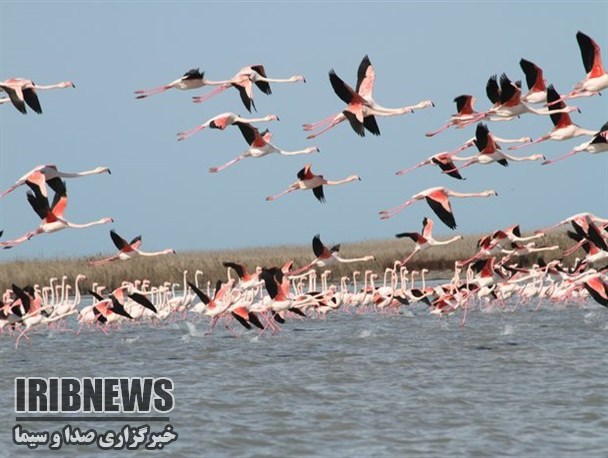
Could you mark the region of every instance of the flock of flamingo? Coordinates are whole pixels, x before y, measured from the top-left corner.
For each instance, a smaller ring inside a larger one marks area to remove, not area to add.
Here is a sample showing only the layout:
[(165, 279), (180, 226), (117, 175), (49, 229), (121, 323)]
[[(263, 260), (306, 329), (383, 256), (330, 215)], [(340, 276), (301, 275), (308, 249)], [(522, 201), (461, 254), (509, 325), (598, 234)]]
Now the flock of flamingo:
[[(146, 280), (125, 283), (104, 297), (104, 287), (96, 284), (88, 291), (94, 303), (79, 310), (81, 274), (76, 278), (73, 299), (65, 279), (51, 279), (49, 286), (13, 286), (4, 293), (0, 305), (0, 329), (11, 329), (18, 335), (16, 346), (33, 326), (50, 325), (76, 313), (82, 326), (92, 324), (107, 332), (105, 327), (114, 322), (157, 320), (198, 313), (211, 318), (210, 331), (221, 318), (229, 331), (232, 320), (249, 329), (276, 332), (289, 317), (302, 318), (341, 310), (374, 310), (389, 313), (422, 301), (433, 314), (447, 315), (463, 309), (462, 324), (469, 307), (488, 304), (512, 307), (505, 301), (515, 295), (518, 303), (533, 297), (558, 301), (589, 296), (608, 308), (607, 266), (595, 269), (593, 264), (608, 259), (608, 220), (583, 212), (524, 238), (518, 225), (496, 231), (478, 240), (478, 251), (470, 258), (456, 262), (451, 280), (433, 287), (426, 285), (422, 269), (422, 287), (415, 286), (416, 271), (408, 272), (407, 264), (419, 251), (459, 241), (461, 236), (442, 241), (432, 238), (433, 219), (424, 218), (421, 232), (406, 232), (395, 235), (413, 240), (416, 249), (386, 269), (381, 287), (375, 285), (379, 275), (370, 270), (364, 271), (362, 289), (358, 271), (340, 279), (340, 285), (328, 284), (329, 269), (320, 274), (322, 285), (316, 288), (317, 270), (338, 263), (364, 262), (374, 259), (373, 255), (352, 259), (339, 256), (340, 244), (328, 248), (316, 234), (311, 244), (315, 260), (295, 269), (291, 261), (280, 267), (256, 267), (253, 273), (237, 262), (226, 262), (228, 282), (199, 284), (199, 271), (191, 283), (185, 270), (183, 285), (167, 283), (154, 287)], [(584, 129), (573, 123), (569, 114), (579, 109), (565, 103), (573, 98), (595, 96), (608, 87), (608, 75), (604, 69), (598, 43), (580, 31), (576, 35), (586, 75), (569, 93), (561, 94), (545, 80), (541, 67), (523, 58), (520, 62), (529, 91), (524, 95), (520, 81), (513, 82), (506, 74), (490, 76), (485, 91), (492, 105), (484, 111), (475, 111), (473, 95), (460, 95), (454, 99), (458, 111), (443, 126), (425, 135), (432, 137), (452, 127), (459, 129), (475, 124), (475, 136), (452, 151), (439, 153), (395, 174), (403, 175), (426, 165), (437, 165), (445, 175), (462, 181), (461, 170), (476, 164), (542, 161), (545, 166), (582, 152), (594, 154), (608, 151), (608, 121), (598, 130)], [(70, 228), (78, 229), (114, 222), (108, 217), (79, 225), (64, 218), (68, 197), (65, 179), (111, 172), (106, 166), (76, 173), (61, 172), (55, 165), (40, 165), (25, 174), (0, 195), (0, 199), (24, 185), (30, 188), (25, 197), (41, 221), (38, 227), (16, 238), (0, 242), (4, 249), (13, 248), (38, 235)], [(368, 55), (359, 64), (355, 89), (330, 70), (329, 81), (336, 95), (346, 104), (343, 110), (317, 122), (302, 125), (310, 140), (347, 121), (358, 136), (381, 135), (376, 117), (401, 115), (434, 106), (430, 100), (399, 108), (384, 108), (373, 99), (375, 72)], [(135, 91), (138, 100), (173, 89), (186, 90), (215, 86), (206, 94), (192, 98), (199, 104), (229, 89), (236, 88), (247, 111), (256, 110), (254, 88), (271, 95), (271, 83), (306, 82), (300, 74), (285, 79), (269, 78), (262, 64), (243, 67), (233, 78), (216, 81), (205, 79), (204, 73), (194, 68), (176, 80), (156, 88)], [(177, 134), (180, 142), (207, 128), (223, 130), (236, 125), (249, 147), (228, 163), (208, 169), (215, 174), (247, 158), (259, 158), (272, 153), (288, 156), (318, 152), (316, 145), (289, 152), (274, 145), (269, 130), (261, 132), (252, 124), (279, 120), (277, 115), (246, 119), (234, 113), (222, 113), (195, 127)], [(494, 189), (468, 194), (441, 187), (430, 187), (393, 208), (380, 211), (380, 219), (389, 219), (419, 200), (425, 200), (439, 219), (452, 230), (457, 227), (449, 198), (498, 196)], [(558, 246), (538, 247), (533, 240), (541, 239), (547, 231), (569, 224), (574, 228), (567, 234), (576, 243), (562, 254), (568, 256), (580, 248), (586, 253), (571, 268), (558, 261), (541, 261), (529, 268), (518, 265), (516, 257), (539, 252), (559, 250)], [(0, 103), (10, 103), (25, 115), (28, 108), (41, 115), (42, 111), (37, 91), (76, 86), (71, 81), (45, 86), (20, 77), (0, 82), (0, 89), (8, 95)], [(503, 139), (493, 135), (488, 126), (491, 122), (512, 120), (524, 114), (547, 115), (555, 127), (540, 138)], [(297, 190), (311, 190), (318, 201), (325, 202), (324, 186), (333, 186), (361, 180), (357, 174), (340, 180), (328, 180), (312, 171), (312, 164), (307, 164), (296, 173), (297, 180), (277, 194), (266, 197), (271, 202)], [(591, 137), (568, 153), (551, 161), (539, 154), (523, 157), (505, 153), (499, 143), (519, 143), (507, 149), (515, 150), (549, 140), (561, 141), (580, 136)], [(128, 242), (112, 229), (109, 236), (118, 250), (114, 255), (89, 262), (96, 266), (143, 256), (155, 256), (176, 253), (171, 249), (154, 252), (141, 251), (141, 235)], [(478, 153), (463, 158), (458, 154), (474, 145)]]

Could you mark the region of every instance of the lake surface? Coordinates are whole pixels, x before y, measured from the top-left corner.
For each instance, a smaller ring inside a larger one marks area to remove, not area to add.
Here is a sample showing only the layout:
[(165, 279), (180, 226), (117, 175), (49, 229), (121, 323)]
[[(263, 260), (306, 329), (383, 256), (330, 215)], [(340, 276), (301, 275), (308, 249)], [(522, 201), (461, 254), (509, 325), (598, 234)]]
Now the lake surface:
[[(323, 318), (289, 319), (279, 334), (256, 337), (257, 332), (241, 330), (237, 322), (232, 325), (237, 338), (220, 324), (211, 335), (205, 335), (209, 322), (198, 318), (152, 325), (147, 323), (126, 325), (109, 330), (109, 336), (94, 328), (75, 336), (76, 322), (69, 322), (70, 330), (42, 329), (31, 332), (32, 347), (23, 338), (17, 351), (14, 347), (15, 336), (0, 334), (0, 365), (2, 373), (0, 454), (38, 456), (51, 453), (47, 446), (32, 451), (12, 443), (11, 431), (15, 423), (13, 378), (19, 376), (129, 377), (134, 376), (172, 377), (174, 384), (175, 408), (170, 414), (170, 423), (179, 437), (161, 452), (173, 456), (451, 456), (608, 457), (608, 310), (590, 301), (568, 306), (546, 303), (537, 311), (534, 303), (513, 310), (470, 310), (465, 327), (459, 327), (460, 314), (445, 318), (431, 317), (421, 304), (392, 315), (376, 313), (356, 314), (340, 311)], [(94, 446), (65, 445), (55, 456), (88, 456), (102, 453)], [(29, 431), (61, 429), (66, 423), (22, 422)], [(71, 426), (119, 430), (125, 423), (80, 423)], [(151, 453), (141, 449), (120, 454), (137, 456)], [(161, 431), (166, 423), (151, 424), (152, 430)]]

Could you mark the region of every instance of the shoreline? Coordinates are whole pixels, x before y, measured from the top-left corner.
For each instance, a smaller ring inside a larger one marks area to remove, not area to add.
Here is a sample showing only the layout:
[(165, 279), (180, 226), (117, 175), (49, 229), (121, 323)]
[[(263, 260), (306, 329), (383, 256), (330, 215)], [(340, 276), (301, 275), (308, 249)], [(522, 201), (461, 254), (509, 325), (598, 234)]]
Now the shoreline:
[[(88, 262), (109, 254), (73, 258), (35, 259), (12, 260), (0, 263), (0, 288), (3, 292), (13, 284), (21, 286), (29, 284), (48, 285), (50, 278), (57, 278), (60, 284), (64, 275), (68, 284), (73, 284), (77, 274), (84, 274), (88, 278), (81, 284), (86, 291), (94, 281), (111, 289), (120, 286), (121, 282), (147, 279), (154, 285), (161, 285), (166, 282), (184, 284), (184, 271), (188, 271), (188, 281), (192, 281), (197, 270), (203, 271), (204, 282), (227, 279), (227, 270), (221, 263), (227, 261), (243, 264), (252, 272), (256, 266), (280, 266), (292, 259), (296, 268), (306, 264), (315, 259), (310, 245), (280, 245), (276, 246), (218, 250), (188, 251), (151, 258), (137, 258), (126, 261), (118, 261), (102, 266), (89, 266)], [(372, 270), (380, 275), (380, 282), (385, 269), (412, 252), (415, 245), (410, 239), (396, 239), (373, 240), (341, 244), (340, 255), (346, 258), (374, 255), (374, 261), (343, 264), (333, 264), (327, 268), (332, 271), (330, 281), (339, 281), (341, 276), (351, 276), (354, 270)], [(428, 279), (449, 278), (456, 261), (468, 258), (476, 252), (476, 242), (482, 235), (468, 235), (462, 240), (447, 246), (434, 247), (416, 254), (407, 264), (409, 270), (429, 269)], [(563, 250), (574, 245), (564, 232), (556, 231), (536, 241), (538, 246), (560, 245), (560, 250), (513, 258), (522, 265), (532, 265), (541, 256), (547, 261), (562, 257)], [(572, 254), (565, 262), (572, 262), (576, 256)], [(320, 274), (326, 268), (316, 268)]]

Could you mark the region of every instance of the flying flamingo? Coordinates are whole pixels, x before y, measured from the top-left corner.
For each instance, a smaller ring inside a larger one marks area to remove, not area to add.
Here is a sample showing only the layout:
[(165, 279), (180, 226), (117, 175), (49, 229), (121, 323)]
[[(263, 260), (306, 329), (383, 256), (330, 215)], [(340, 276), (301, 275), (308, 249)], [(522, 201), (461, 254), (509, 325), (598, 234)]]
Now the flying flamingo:
[(588, 36), (580, 31), (577, 31), (576, 38), (579, 46), (584, 67), (587, 74), (586, 78), (575, 85), (572, 91), (560, 98), (560, 100), (571, 98), (586, 97), (598, 94), (603, 90), (608, 88), (608, 75), (603, 66), (601, 58), (601, 50), (598, 44)]
[(69, 81), (48, 85), (36, 85), (33, 81), (21, 78), (14, 78), (0, 82), (0, 89), (7, 93), (9, 99), (15, 107), (23, 114), (27, 114), (26, 103), (36, 114), (42, 114), (42, 109), (36, 91), (39, 90), (47, 90), (71, 87), (75, 87), (74, 83)]
[(295, 75), (291, 77), (282, 79), (267, 77), (265, 69), (262, 65), (251, 65), (242, 68), (232, 79), (226, 81), (218, 87), (201, 96), (193, 97), (193, 103), (201, 103), (231, 87), (236, 88), (239, 92), (242, 101), (246, 109), (250, 112), (252, 107), (257, 111), (253, 98), (253, 84), (255, 84), (261, 91), (267, 95), (273, 94), (269, 83), (285, 83), (306, 82), (304, 77), (300, 75)]
[(570, 152), (562, 156), (555, 159), (542, 162), (542, 165), (548, 165), (562, 160), (584, 151), (588, 152), (592, 154), (596, 154), (608, 151), (608, 121), (601, 128), (599, 132), (597, 132), (591, 140), (581, 144), (576, 147)]
[(5, 191), (0, 194), (0, 198), (5, 196), (20, 186), (29, 183), (36, 185), (40, 190), (43, 196), (47, 197), (46, 182), (56, 179), (65, 178), (73, 178), (105, 173), (111, 174), (109, 167), (98, 167), (94, 169), (86, 171), (74, 173), (63, 172), (58, 170), (56, 165), (52, 164), (46, 164), (44, 165), (39, 165), (20, 178), (15, 184)]
[(508, 166), (508, 160), (517, 162), (528, 161), (545, 160), (544, 156), (540, 154), (533, 155), (525, 157), (517, 157), (509, 155), (501, 151), (500, 146), (495, 142), (486, 125), (482, 123), (479, 123), (476, 130), (476, 135), (475, 144), (479, 152), (479, 154), (465, 158), (457, 158), (463, 160), (467, 159), (467, 162), (463, 165), (451, 170), (445, 171), (442, 173), (448, 173), (452, 171), (457, 171), (476, 163), (483, 164), (488, 164), (493, 162), (497, 162), (504, 167)]
[(137, 96), (136, 99), (141, 99), (164, 92), (170, 89), (186, 90), (195, 89), (205, 86), (217, 86), (226, 84), (228, 80), (218, 81), (213, 81), (204, 79), (204, 72), (200, 72), (199, 68), (194, 69), (190, 69), (179, 78), (172, 82), (162, 86), (150, 89), (138, 90), (134, 92)]
[(316, 265), (320, 267), (324, 267), (336, 262), (343, 263), (368, 262), (375, 259), (375, 256), (369, 255), (358, 258), (343, 258), (339, 256), (340, 244), (338, 244), (330, 248), (323, 244), (320, 238), (320, 234), (313, 236), (312, 245), (313, 252), (317, 258), (310, 263), (308, 267)]
[(520, 61), (520, 66), (526, 77), (526, 82), (529, 90), (526, 94), (521, 96), (521, 101), (528, 103), (543, 103), (547, 101), (546, 87), (546, 83), (543, 77), (543, 70), (535, 64), (523, 58)]
[(456, 223), (448, 197), (460, 197), (464, 198), (471, 197), (482, 197), (497, 196), (496, 191), (490, 190), (474, 193), (464, 193), (456, 192), (444, 187), (432, 187), (413, 195), (411, 199), (391, 209), (380, 211), (381, 219), (388, 219), (394, 216), (416, 201), (425, 199), (431, 208), (446, 226), (452, 229), (456, 229)]
[(465, 94), (454, 98), (457, 108), (457, 113), (452, 115), (449, 120), (445, 125), (434, 131), (429, 132), (425, 134), (427, 137), (431, 137), (453, 126), (459, 127), (466, 121), (477, 118), (475, 117), (480, 114), (474, 110), (473, 105), (475, 101), (475, 97)]
[(415, 105), (398, 108), (387, 108), (376, 103), (372, 96), (375, 77), (375, 73), (368, 56), (365, 56), (358, 67), (356, 91), (338, 77), (334, 70), (329, 71), (330, 82), (335, 93), (348, 106), (340, 113), (336, 114), (317, 122), (303, 125), (304, 131), (310, 131), (324, 127), (321, 131), (311, 134), (306, 138), (312, 139), (331, 129), (347, 119), (354, 131), (361, 136), (365, 136), (365, 128), (374, 135), (381, 135), (374, 116), (393, 116), (411, 113), (416, 109), (421, 109), (435, 105), (429, 100), (422, 101)]
[(462, 180), (464, 179), (456, 169), (453, 160), (453, 156), (457, 153), (441, 152), (429, 157), (416, 165), (408, 168), (397, 171), (395, 175), (403, 175), (423, 166), (428, 165), (437, 165), (450, 176), (457, 179)]
[(250, 147), (243, 153), (232, 160), (219, 167), (211, 167), (209, 170), (210, 173), (216, 173), (221, 171), (228, 167), (233, 165), (242, 160), (249, 157), (255, 158), (259, 158), (267, 155), (273, 153), (289, 156), (304, 154), (309, 154), (320, 150), (316, 147), (308, 147), (304, 149), (295, 151), (286, 151), (281, 149), (270, 143), (271, 134), (267, 131), (261, 135), (258, 129), (249, 124), (240, 122), (234, 122), (242, 134), (245, 140)]
[(113, 219), (108, 217), (95, 221), (83, 224), (77, 224), (66, 220), (63, 215), (67, 205), (67, 194), (64, 181), (59, 180), (53, 202), (51, 207), (47, 198), (36, 189), (34, 193), (28, 192), (27, 197), (28, 201), (41, 220), (40, 226), (36, 229), (27, 233), (20, 237), (11, 241), (1, 242), (0, 245), (7, 249), (24, 242), (37, 235), (44, 233), (52, 233), (67, 228), (73, 228), (77, 229), (86, 228), (97, 225), (113, 222)]
[(422, 230), (422, 234), (415, 232), (407, 232), (396, 234), (397, 238), (409, 237), (416, 245), (413, 252), (407, 257), (402, 260), (400, 264), (404, 265), (418, 252), (429, 248), (433, 246), (447, 245), (463, 238), (462, 236), (456, 236), (450, 239), (442, 241), (435, 240), (432, 235), (433, 221), (429, 218), (425, 217), (422, 222), (423, 226)]
[(352, 175), (344, 179), (335, 181), (327, 180), (321, 175), (314, 174), (311, 170), (311, 164), (306, 164), (297, 174), (298, 181), (295, 182), (284, 191), (276, 195), (266, 197), (266, 201), (273, 201), (287, 194), (300, 189), (303, 190), (311, 189), (314, 195), (322, 204), (325, 200), (323, 185), (331, 186), (339, 185), (355, 181), (360, 181), (360, 177), (357, 175)]
[(216, 116), (201, 124), (196, 127), (183, 132), (177, 133), (178, 141), (182, 141), (208, 127), (212, 129), (217, 129), (224, 130), (229, 126), (235, 124), (236, 122), (247, 123), (251, 124), (257, 122), (262, 122), (277, 121), (280, 119), (275, 115), (270, 115), (260, 118), (243, 118), (234, 113), (228, 112)]
[(575, 111), (580, 111), (577, 107), (569, 106), (559, 109), (537, 109), (530, 106), (522, 101), (521, 86), (521, 81), (513, 83), (504, 72), (500, 78), (500, 86), (498, 83), (496, 75), (491, 76), (486, 86), (486, 92), (493, 105), (488, 111), (481, 113), (474, 118), (466, 122), (463, 126), (473, 124), (481, 119), (486, 118), (492, 121), (508, 121), (516, 118), (523, 114), (528, 113), (539, 115), (550, 115), (556, 113), (569, 113)]
[[(595, 131), (584, 129), (573, 123), (569, 114), (565, 113), (554, 113), (550, 115), (551, 120), (555, 127), (548, 133), (533, 141), (517, 146), (508, 147), (510, 151), (521, 148), (548, 140), (561, 141), (584, 135), (596, 135)], [(560, 109), (566, 107), (565, 103), (559, 100), (560, 97), (552, 84), (546, 89), (546, 100), (553, 109)]]
[(174, 249), (167, 249), (155, 252), (146, 252), (139, 249), (142, 242), (141, 235), (136, 237), (130, 242), (128, 242), (120, 236), (112, 229), (110, 232), (111, 239), (119, 251), (116, 254), (106, 258), (90, 262), (89, 264), (95, 266), (106, 264), (118, 260), (128, 260), (138, 256), (149, 257), (168, 254), (175, 254)]

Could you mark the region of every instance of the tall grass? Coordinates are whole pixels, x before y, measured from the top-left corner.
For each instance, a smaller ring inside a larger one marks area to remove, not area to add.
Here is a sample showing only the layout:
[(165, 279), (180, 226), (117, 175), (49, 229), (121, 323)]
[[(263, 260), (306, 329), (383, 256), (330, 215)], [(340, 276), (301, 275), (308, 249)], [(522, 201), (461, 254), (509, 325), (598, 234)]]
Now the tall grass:
[[(154, 285), (160, 285), (166, 282), (182, 284), (184, 270), (189, 270), (188, 277), (192, 282), (196, 270), (203, 270), (205, 281), (226, 280), (227, 273), (221, 262), (228, 261), (244, 264), (252, 272), (256, 266), (282, 266), (287, 260), (294, 260), (294, 267), (302, 266), (315, 259), (310, 245), (289, 245), (283, 246), (229, 250), (187, 252), (150, 258), (138, 258), (95, 267), (89, 265), (90, 258), (12, 261), (0, 264), (0, 292), (14, 284), (21, 286), (32, 284), (47, 285), (51, 277), (57, 277), (61, 282), (62, 276), (67, 276), (67, 283), (73, 283), (78, 274), (85, 274), (87, 279), (82, 285), (88, 289), (94, 281), (111, 289), (120, 286), (121, 282), (147, 279)], [(345, 275), (350, 276), (354, 270), (370, 269), (380, 273), (411, 252), (415, 244), (408, 239), (391, 239), (387, 240), (374, 240), (342, 245), (340, 253), (343, 258), (355, 258), (373, 254), (376, 259), (367, 263), (334, 264), (329, 267), (334, 281)], [(476, 252), (476, 243), (480, 236), (467, 236), (462, 240), (446, 246), (434, 247), (415, 255), (408, 263), (409, 270), (427, 268), (435, 278), (448, 276), (453, 269), (455, 261), (468, 258)], [(555, 232), (537, 241), (538, 246), (560, 245), (561, 250), (539, 253), (547, 261), (560, 257), (563, 250), (573, 245), (564, 233)], [(523, 265), (530, 265), (541, 256), (513, 258)]]

